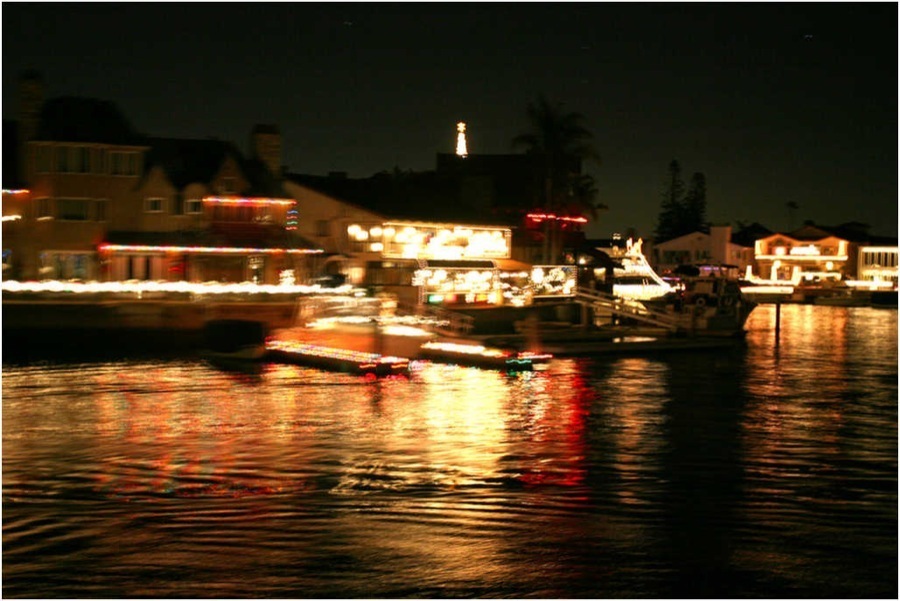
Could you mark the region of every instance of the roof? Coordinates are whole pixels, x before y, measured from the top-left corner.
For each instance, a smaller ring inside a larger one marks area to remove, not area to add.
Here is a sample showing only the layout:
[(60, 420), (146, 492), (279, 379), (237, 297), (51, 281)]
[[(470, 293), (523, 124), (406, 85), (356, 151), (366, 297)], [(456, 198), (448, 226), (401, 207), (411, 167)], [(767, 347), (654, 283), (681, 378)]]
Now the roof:
[(78, 142), (88, 142), (130, 146), (145, 146), (146, 138), (135, 131), (122, 113), (114, 103), (91, 98), (69, 97), (60, 97), (46, 101), (41, 110), (38, 127), (34, 140), (43, 141)]
[(207, 183), (211, 181), (228, 155), (239, 157), (239, 152), (231, 143), (215, 139), (201, 140), (149, 137), (150, 150), (145, 157), (145, 172), (149, 172), (150, 168), (160, 165), (174, 186), (180, 189), (192, 183)]
[(382, 172), (368, 178), (358, 179), (334, 176), (320, 176), (292, 173), (285, 175), (289, 180), (336, 199), (350, 203), (390, 219), (451, 223), (461, 222), (476, 225), (509, 225), (504, 219), (493, 214), (489, 207), (476, 207), (460, 202), (459, 183), (454, 177), (437, 174), (434, 170), (416, 173), (404, 172)]
[(208, 183), (212, 181), (226, 159), (231, 156), (237, 163), (250, 185), (250, 189), (242, 193), (253, 196), (280, 197), (286, 195), (278, 179), (271, 174), (263, 162), (255, 159), (246, 159), (237, 147), (230, 142), (214, 139), (203, 140), (154, 137), (148, 138), (150, 149), (145, 158), (145, 174), (154, 166), (160, 166), (176, 188), (181, 189), (192, 183)]

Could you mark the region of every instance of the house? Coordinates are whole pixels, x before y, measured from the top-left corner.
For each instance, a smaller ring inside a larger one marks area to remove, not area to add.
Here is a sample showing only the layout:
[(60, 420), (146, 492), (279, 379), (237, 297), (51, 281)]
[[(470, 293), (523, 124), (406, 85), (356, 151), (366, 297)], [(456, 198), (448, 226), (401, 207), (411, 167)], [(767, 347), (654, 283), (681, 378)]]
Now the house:
[(896, 240), (870, 235), (866, 224), (848, 223), (833, 227), (817, 226), (810, 221), (791, 233), (775, 233), (756, 241), (755, 249), (756, 273), (764, 279), (814, 282), (866, 279), (887, 279), (896, 281), (896, 261), (897, 245)]
[(753, 263), (753, 246), (749, 247), (737, 242), (732, 234), (732, 226), (712, 226), (709, 232), (698, 231), (654, 244), (649, 258), (656, 271), (662, 274), (671, 272), (681, 265), (705, 263), (736, 266), (742, 272)]
[(276, 126), (257, 125), (251, 133), (251, 154), (247, 159), (233, 144), (224, 141), (149, 137), (136, 132), (115, 104), (95, 99), (64, 97), (44, 101), (39, 78), (29, 73), (21, 81), (20, 120), (14, 125), (4, 122), (4, 150), (14, 148), (14, 161), (4, 156), (3, 254), (5, 279), (26, 279), (244, 281), (275, 284), (284, 279), (303, 283), (318, 272), (320, 251), (297, 232), (296, 202), (283, 191), (280, 164), (281, 141)]

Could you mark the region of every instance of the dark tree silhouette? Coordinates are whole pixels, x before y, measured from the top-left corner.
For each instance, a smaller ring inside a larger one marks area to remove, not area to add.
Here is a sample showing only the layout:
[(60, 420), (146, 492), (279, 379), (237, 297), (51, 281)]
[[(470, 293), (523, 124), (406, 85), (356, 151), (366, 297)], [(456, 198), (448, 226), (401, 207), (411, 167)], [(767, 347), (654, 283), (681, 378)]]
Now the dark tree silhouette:
[(685, 188), (681, 175), (681, 169), (677, 160), (672, 160), (669, 165), (669, 172), (666, 182), (655, 234), (657, 241), (666, 241), (696, 231), (708, 231), (709, 226), (706, 216), (706, 183), (705, 176), (701, 173), (694, 173), (691, 179), (690, 187), (685, 193)]
[[(530, 130), (513, 138), (512, 144), (514, 148), (523, 148), (526, 153), (540, 156), (543, 169), (544, 187), (539, 208), (549, 212), (572, 210), (587, 212), (594, 218), (599, 207), (596, 202), (596, 189), (592, 177), (581, 174), (581, 164), (583, 160), (599, 161), (599, 156), (592, 145), (593, 135), (584, 125), (584, 117), (579, 113), (565, 111), (561, 103), (552, 104), (541, 95), (536, 102), (528, 103), (527, 112)], [(545, 262), (555, 262), (558, 254), (555, 226), (556, 222), (545, 220)]]

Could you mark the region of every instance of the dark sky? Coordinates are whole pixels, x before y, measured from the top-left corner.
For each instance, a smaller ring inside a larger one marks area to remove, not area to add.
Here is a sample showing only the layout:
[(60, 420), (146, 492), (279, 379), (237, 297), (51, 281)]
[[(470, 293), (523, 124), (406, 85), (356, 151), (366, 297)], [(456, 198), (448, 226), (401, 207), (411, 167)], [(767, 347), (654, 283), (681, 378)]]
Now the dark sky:
[[(754, 222), (782, 231), (810, 219), (823, 226), (856, 220), (871, 224), (876, 234), (897, 235), (898, 7), (896, 3), (708, 4), (538, 4), (150, 3), (49, 4), (3, 3), (3, 117), (17, 117), (16, 81), (23, 68), (42, 72), (47, 96), (78, 95), (115, 101), (138, 130), (149, 135), (232, 140), (244, 149), (254, 123), (276, 123), (283, 133), (284, 161), (292, 171), (314, 174), (345, 170), (352, 177), (366, 177), (385, 169), (433, 170), (436, 153), (455, 151), (455, 122), (467, 121), (469, 153), (508, 153), (512, 137), (527, 130), (526, 105), (540, 94), (583, 116), (604, 162), (588, 171), (596, 177), (602, 201), (610, 207), (592, 233), (602, 236), (631, 227), (648, 236), (656, 223), (668, 162), (679, 159), (686, 183), (695, 171), (706, 175), (709, 219), (717, 223)], [(800, 206), (792, 223), (785, 203), (794, 201)]]

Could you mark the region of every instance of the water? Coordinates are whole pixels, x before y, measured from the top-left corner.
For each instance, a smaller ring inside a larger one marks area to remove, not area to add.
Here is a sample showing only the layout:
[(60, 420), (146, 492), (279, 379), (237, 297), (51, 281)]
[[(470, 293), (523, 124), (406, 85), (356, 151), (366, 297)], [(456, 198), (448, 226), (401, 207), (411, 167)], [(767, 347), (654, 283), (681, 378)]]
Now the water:
[(80, 364), (3, 365), (3, 596), (8, 597), (566, 597), (897, 597), (897, 310), (799, 306), (783, 306), (780, 344), (774, 344), (774, 307), (761, 305), (750, 318), (746, 347), (732, 352), (701, 352), (651, 357), (558, 359), (550, 371), (516, 375), (420, 363), (410, 378), (375, 381), (292, 366), (275, 366), (256, 376), (220, 372), (196, 361), (149, 360)]

